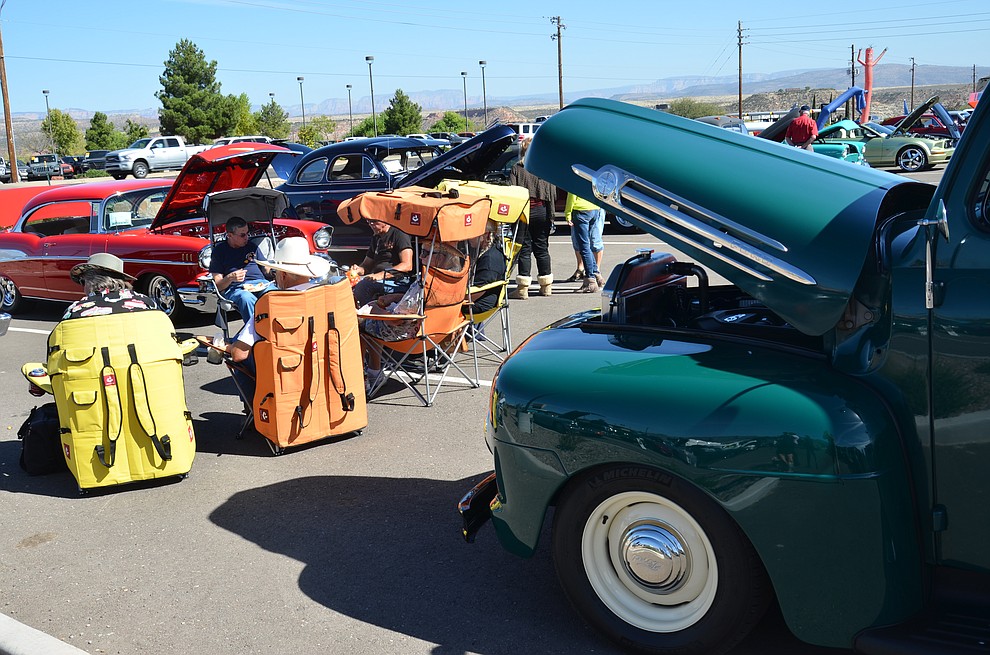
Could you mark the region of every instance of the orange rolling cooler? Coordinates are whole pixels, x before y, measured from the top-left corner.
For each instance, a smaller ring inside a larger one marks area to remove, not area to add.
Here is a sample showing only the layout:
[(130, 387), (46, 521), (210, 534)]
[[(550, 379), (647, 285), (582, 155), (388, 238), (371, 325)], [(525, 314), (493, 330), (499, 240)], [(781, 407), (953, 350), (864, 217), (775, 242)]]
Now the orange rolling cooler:
[(302, 291), (272, 291), (262, 296), (255, 306), (256, 331), (265, 340), (256, 342), (253, 349), (257, 374), (253, 406), (255, 429), (267, 439), (276, 455), (286, 448), (333, 436), (359, 431), (367, 426), (367, 409), (363, 383), (363, 370), (356, 310), (349, 282), (345, 280), (335, 284), (318, 286)]
[(195, 439), (190, 415), (186, 408), (181, 364), (183, 356), (170, 319), (160, 311), (138, 312), (72, 319), (60, 322), (50, 334), (47, 368), (60, 419), (63, 452), (68, 466), (81, 490), (155, 478), (185, 475), (191, 468), (195, 453)]

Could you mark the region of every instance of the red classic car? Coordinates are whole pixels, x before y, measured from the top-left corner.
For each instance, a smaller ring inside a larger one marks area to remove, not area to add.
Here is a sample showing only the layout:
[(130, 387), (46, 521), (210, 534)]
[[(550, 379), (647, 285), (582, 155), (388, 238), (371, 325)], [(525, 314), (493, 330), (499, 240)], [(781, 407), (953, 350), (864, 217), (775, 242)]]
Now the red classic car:
[[(137, 278), (136, 288), (153, 297), (169, 316), (187, 306), (202, 306), (213, 302), (210, 292), (198, 280), (205, 273), (211, 251), (208, 225), (204, 217), (204, 202), (219, 192), (256, 186), (274, 156), (292, 151), (277, 146), (255, 143), (240, 143), (207, 150), (191, 158), (175, 180), (163, 179), (125, 180), (59, 186), (39, 193), (27, 201), (15, 226), (0, 232), (0, 311), (15, 312), (25, 297), (71, 302), (81, 296), (81, 288), (68, 277), (72, 267), (97, 252), (109, 252), (123, 259), (126, 272)], [(332, 231), (324, 224), (311, 221), (274, 217), (275, 237), (306, 236), (313, 252), (325, 255)], [(251, 221), (252, 231), (267, 231), (273, 216), (243, 217)]]

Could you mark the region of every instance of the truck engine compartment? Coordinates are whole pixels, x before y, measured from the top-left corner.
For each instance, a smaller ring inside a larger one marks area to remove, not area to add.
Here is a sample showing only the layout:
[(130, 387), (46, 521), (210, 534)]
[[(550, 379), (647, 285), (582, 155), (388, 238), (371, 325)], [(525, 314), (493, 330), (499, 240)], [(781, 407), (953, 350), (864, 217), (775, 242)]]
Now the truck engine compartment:
[(695, 330), (748, 339), (757, 339), (823, 352), (823, 338), (800, 332), (765, 305), (732, 285), (711, 285), (704, 268), (690, 262), (678, 262), (671, 254), (643, 251), (614, 269), (603, 292), (602, 322), (632, 326)]

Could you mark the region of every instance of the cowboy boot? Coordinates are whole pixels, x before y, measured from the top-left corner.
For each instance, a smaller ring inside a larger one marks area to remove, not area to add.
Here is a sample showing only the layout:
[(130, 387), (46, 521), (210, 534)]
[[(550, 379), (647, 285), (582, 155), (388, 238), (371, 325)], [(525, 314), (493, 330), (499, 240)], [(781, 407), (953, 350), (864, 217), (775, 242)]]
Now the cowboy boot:
[(516, 289), (510, 296), (511, 298), (516, 299), (524, 300), (528, 299), (528, 290), (532, 280), (530, 276), (520, 276), (522, 275), (516, 277)]
[(538, 277), (538, 281), (540, 288), (539, 292), (541, 296), (548, 296), (552, 295), (553, 274), (549, 275), (542, 275)]

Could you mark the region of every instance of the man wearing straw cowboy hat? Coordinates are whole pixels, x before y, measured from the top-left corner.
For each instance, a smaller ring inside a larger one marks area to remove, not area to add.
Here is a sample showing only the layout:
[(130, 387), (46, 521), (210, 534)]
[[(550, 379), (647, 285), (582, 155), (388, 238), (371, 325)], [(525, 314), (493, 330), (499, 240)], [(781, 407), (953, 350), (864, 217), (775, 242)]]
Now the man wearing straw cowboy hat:
[[(275, 272), (275, 281), (279, 290), (305, 290), (315, 285), (310, 279), (325, 277), (332, 267), (328, 261), (310, 253), (308, 242), (305, 237), (286, 237), (277, 244), (272, 260), (266, 262), (266, 266)], [(233, 341), (225, 345), (224, 349), (234, 362), (243, 363), (245, 367), (253, 373), (254, 365), (252, 354), (252, 347), (260, 338), (257, 332), (254, 317), (237, 333)], [(249, 403), (254, 394), (254, 381), (235, 369), (234, 374)], [(210, 340), (205, 337), (199, 337), (200, 342), (210, 345)]]
[(133, 291), (132, 284), (136, 278), (125, 273), (122, 260), (110, 253), (95, 253), (86, 262), (75, 266), (70, 270), (70, 276), (74, 281), (83, 286), (86, 296), (70, 305), (62, 317), (62, 320), (92, 316), (158, 309), (157, 305), (153, 299), (147, 296)]

